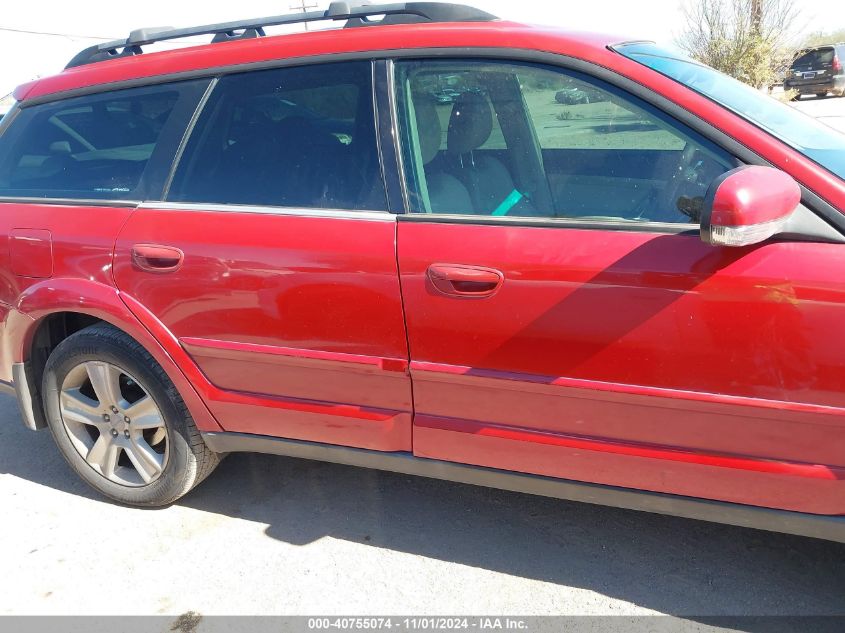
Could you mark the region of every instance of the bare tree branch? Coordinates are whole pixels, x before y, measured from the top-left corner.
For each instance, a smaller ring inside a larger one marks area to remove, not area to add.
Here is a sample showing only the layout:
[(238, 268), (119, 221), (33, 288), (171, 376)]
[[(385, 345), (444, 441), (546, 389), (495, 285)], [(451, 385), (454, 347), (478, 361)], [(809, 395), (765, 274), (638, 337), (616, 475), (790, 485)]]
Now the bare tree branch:
[(757, 87), (771, 85), (789, 62), (792, 53), (795, 28), (800, 16), (800, 11), (795, 0), (688, 0), (683, 9), (686, 26), (684, 31), (678, 39), (678, 44), (694, 58), (712, 67)]

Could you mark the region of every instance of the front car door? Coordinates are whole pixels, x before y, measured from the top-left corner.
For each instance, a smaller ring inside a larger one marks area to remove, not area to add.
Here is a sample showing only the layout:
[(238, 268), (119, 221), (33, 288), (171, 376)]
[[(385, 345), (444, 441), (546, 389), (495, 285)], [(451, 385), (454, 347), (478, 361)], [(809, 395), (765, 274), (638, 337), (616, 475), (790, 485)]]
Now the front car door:
[(130, 217), (116, 244), (115, 277), (121, 292), (153, 313), (185, 348), (212, 386), (204, 393), (210, 409), (225, 430), (391, 451), (411, 449), (411, 402), (406, 343), (395, 253), (395, 220), (387, 209), (376, 140), (371, 63), (365, 61), (300, 66), (225, 75), (214, 84), (187, 142), (163, 201), (145, 203)]
[[(444, 59), (396, 61), (395, 90), (409, 213), (399, 218), (398, 234), (399, 267), (406, 310), (415, 406), (414, 451), (416, 455), (556, 477), (817, 513), (843, 514), (845, 339), (826, 335), (839, 329), (845, 290), (838, 274), (845, 256), (842, 245), (779, 240), (744, 249), (704, 245), (697, 234), (702, 199), (713, 180), (739, 163), (730, 153), (632, 94), (574, 70), (514, 61)], [(448, 99), (438, 97), (448, 88), (458, 94)]]

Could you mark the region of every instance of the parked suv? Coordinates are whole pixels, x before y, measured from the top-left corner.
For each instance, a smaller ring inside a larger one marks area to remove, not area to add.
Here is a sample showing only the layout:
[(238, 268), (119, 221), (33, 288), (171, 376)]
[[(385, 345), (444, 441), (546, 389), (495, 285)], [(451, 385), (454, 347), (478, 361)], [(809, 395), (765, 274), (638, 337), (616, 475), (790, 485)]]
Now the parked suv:
[[(18, 88), (15, 107), (0, 125), (0, 343), (0, 379), (17, 395), (24, 423), (33, 430), (48, 427), (71, 469), (100, 492), (125, 504), (170, 504), (204, 479), (227, 452), (256, 450), (845, 541), (845, 179), (845, 137), (748, 87), (658, 46), (504, 22), (468, 7), (430, 3), (353, 7), (336, 2), (328, 11), (177, 30), (147, 30), (81, 51), (63, 73)], [(353, 28), (265, 38), (268, 25), (336, 19)], [(213, 34), (213, 44), (169, 52), (143, 53), (148, 43)], [(560, 94), (590, 94), (590, 99), (559, 99)]]
[(802, 51), (797, 55), (786, 74), (784, 82), (784, 90), (798, 90), (797, 98), (805, 94), (814, 94), (818, 97), (825, 97), (829, 92), (839, 97), (845, 95), (845, 70), (842, 65), (845, 60), (845, 44), (841, 43), (834, 45), (822, 46)]

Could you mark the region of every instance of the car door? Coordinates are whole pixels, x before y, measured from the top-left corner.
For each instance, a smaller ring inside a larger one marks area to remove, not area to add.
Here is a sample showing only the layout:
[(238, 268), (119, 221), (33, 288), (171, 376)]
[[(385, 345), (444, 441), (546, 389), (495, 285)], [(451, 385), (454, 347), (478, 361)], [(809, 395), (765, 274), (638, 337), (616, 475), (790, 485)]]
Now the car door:
[[(415, 412), (413, 448), (415, 455), (555, 477), (812, 512), (845, 512), (837, 483), (845, 457), (842, 419), (845, 338), (824, 336), (838, 327), (845, 290), (835, 272), (845, 254), (839, 244), (775, 241), (747, 249), (705, 245), (699, 237), (698, 220), (704, 195), (714, 179), (739, 164), (731, 154), (635, 96), (583, 73), (562, 68), (494, 60), (437, 59), (396, 61), (395, 90), (409, 212), (398, 220), (398, 255), (410, 346)], [(449, 104), (435, 98), (446, 86), (461, 93)]]
[[(25, 310), (23, 299), (44, 289), (56, 299), (63, 288), (73, 287), (76, 279), (101, 289), (112, 286), (111, 264), (114, 241), (139, 200), (162, 188), (166, 173), (186, 126), (211, 79), (198, 79), (130, 88), (94, 87), (84, 95), (54, 95), (47, 101), (14, 109), (3, 121), (0, 154), (0, 278), (0, 311), (5, 315), (9, 309)], [(11, 369), (13, 346), (4, 344), (4, 370)], [(86, 307), (85, 298), (79, 298), (80, 307)]]
[(115, 277), (120, 290), (152, 312), (181, 343), (212, 386), (205, 392), (210, 409), (225, 430), (385, 450), (411, 450), (411, 403), (406, 344), (395, 254), (395, 220), (387, 210), (376, 141), (370, 62), (351, 62), (272, 69), (224, 76), (213, 87), (188, 139), (164, 201), (143, 203), (123, 229), (116, 245)]

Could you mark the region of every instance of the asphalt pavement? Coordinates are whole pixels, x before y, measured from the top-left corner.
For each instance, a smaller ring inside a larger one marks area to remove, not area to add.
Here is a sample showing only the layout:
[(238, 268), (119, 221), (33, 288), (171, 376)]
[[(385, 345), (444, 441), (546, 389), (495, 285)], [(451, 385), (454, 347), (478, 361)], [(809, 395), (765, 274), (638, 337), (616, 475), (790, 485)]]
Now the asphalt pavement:
[(818, 98), (814, 96), (804, 96), (798, 101), (792, 103), (793, 106), (805, 113), (816, 118), (831, 127), (845, 133), (845, 97), (835, 97), (829, 96), (822, 98)]
[(48, 431), (33, 433), (22, 426), (14, 399), (0, 395), (0, 571), (0, 614), (165, 614), (175, 619), (179, 614), (396, 615), (410, 614), (613, 615), (671, 614), (693, 623), (713, 615), (845, 615), (845, 545), (758, 531), (289, 458), (243, 454), (230, 455), (208, 481), (177, 503), (165, 509), (145, 510), (118, 506), (97, 495), (75, 476), (57, 452)]

